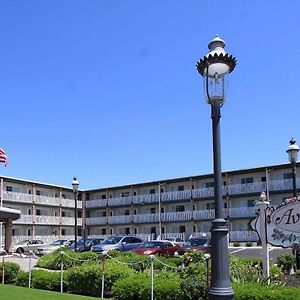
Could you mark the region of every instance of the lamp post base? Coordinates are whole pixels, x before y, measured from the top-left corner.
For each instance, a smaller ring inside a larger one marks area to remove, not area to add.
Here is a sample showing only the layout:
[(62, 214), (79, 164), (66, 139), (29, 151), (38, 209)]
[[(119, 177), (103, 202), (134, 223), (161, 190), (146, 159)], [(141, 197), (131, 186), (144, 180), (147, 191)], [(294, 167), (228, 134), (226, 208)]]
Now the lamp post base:
[(211, 250), (211, 286), (208, 292), (208, 300), (230, 300), (234, 299), (234, 292), (230, 284), (229, 254), (228, 249), (228, 224), (226, 220), (222, 218), (218, 218), (212, 221), (211, 238), (212, 247)]

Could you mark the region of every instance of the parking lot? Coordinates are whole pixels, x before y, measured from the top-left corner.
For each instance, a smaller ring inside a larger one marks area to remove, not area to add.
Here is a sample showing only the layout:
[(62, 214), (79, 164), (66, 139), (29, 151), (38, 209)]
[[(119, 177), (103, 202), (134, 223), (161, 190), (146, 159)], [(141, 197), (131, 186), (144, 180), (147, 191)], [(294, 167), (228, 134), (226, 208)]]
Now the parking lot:
[[(260, 247), (230, 247), (229, 249), (229, 253), (235, 256), (243, 258), (261, 258), (262, 256), (262, 248)], [(14, 254), (13, 256), (7, 256), (4, 258), (6, 262), (14, 262), (20, 265), (21, 269), (24, 271), (28, 271), (30, 263), (33, 268), (36, 264), (39, 258), (33, 257), (31, 259), (31, 263), (29, 257), (30, 256)], [(270, 261), (274, 263), (276, 263), (277, 257), (283, 254), (292, 253), (291, 249), (285, 249), (277, 247), (270, 247), (269, 249)]]

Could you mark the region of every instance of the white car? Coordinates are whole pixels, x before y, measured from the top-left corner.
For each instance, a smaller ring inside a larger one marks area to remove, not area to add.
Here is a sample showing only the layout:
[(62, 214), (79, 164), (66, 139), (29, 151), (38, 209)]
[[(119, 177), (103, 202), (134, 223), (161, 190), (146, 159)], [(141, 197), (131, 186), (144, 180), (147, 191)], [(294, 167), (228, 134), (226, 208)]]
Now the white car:
[(42, 255), (44, 255), (52, 253), (61, 247), (65, 247), (69, 246), (74, 242), (70, 240), (58, 240), (48, 245), (40, 246), (42, 247), (37, 248), (37, 254)]
[(25, 240), (18, 243), (12, 247), (12, 251), (21, 254), (28, 253), (30, 250), (34, 252), (36, 252), (38, 248), (45, 244), (44, 243), (44, 242), (40, 240)]
[(167, 238), (164, 240), (172, 242), (174, 244), (176, 244), (180, 246), (183, 246), (184, 242), (181, 238), (177, 237), (171, 237)]

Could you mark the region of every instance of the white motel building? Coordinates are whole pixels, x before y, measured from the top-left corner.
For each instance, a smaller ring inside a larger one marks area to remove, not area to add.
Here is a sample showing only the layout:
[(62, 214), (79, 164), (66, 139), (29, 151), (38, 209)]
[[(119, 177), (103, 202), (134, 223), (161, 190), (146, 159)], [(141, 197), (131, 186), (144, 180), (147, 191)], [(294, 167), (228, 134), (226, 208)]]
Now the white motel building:
[[(145, 239), (154, 238), (173, 236), (179, 236), (185, 239), (197, 234), (209, 234), (212, 221), (214, 217), (214, 187), (213, 174), (202, 175), (119, 186), (80, 191), (77, 203), (77, 212), (78, 234), (80, 238), (84, 232), (86, 237), (103, 237), (114, 234), (122, 234), (139, 235)], [(21, 217), (13, 222), (13, 243), (25, 239), (40, 239), (47, 243), (59, 239), (74, 239), (75, 209), (75, 203), (72, 188), (0, 176), (0, 188), (1, 206), (21, 211)], [(272, 205), (278, 205), (285, 199), (292, 196), (292, 173), (290, 164), (280, 164), (275, 165), (223, 172), (223, 184), (222, 188), (225, 217), (229, 223), (229, 238), (231, 242), (238, 241), (258, 241), (258, 235), (249, 227), (249, 222), (256, 214), (255, 203), (259, 198), (261, 192), (266, 191)], [(300, 179), (297, 177), (297, 186), (300, 186)], [(1, 241), (5, 237), (3, 228)]]

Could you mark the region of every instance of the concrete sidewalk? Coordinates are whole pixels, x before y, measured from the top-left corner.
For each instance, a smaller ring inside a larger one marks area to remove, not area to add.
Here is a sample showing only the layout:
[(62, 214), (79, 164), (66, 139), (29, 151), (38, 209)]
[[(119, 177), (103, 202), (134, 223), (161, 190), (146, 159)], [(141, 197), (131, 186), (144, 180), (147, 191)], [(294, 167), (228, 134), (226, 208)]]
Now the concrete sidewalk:
[[(20, 267), (22, 271), (24, 271), (28, 272), (29, 270), (30, 259), (29, 256), (14, 255), (10, 255), (8, 256), (4, 256), (4, 262), (12, 262), (17, 263)], [(36, 264), (38, 260), (37, 258), (32, 257), (31, 260), (31, 267), (33, 268)], [(0, 261), (2, 264), (3, 259), (2, 255), (1, 257), (0, 255)]]

